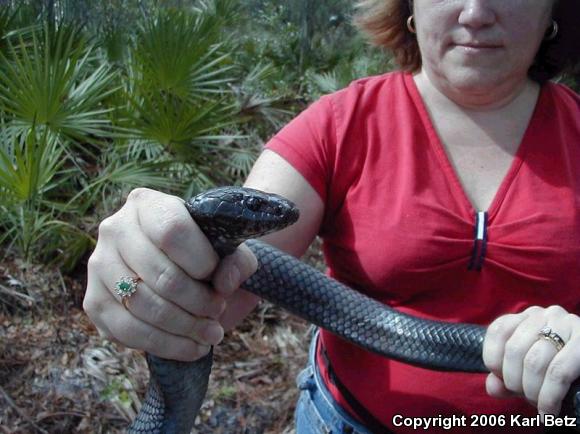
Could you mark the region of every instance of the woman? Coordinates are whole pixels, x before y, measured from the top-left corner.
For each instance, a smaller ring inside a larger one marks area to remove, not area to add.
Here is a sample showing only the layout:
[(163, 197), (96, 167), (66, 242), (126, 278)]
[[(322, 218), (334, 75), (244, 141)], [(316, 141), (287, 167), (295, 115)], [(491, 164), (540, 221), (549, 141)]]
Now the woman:
[[(442, 417), (416, 420), (444, 433), (444, 420), (455, 417), (456, 432), (485, 431), (514, 429), (523, 417), (558, 413), (569, 384), (580, 375), (580, 323), (577, 284), (580, 280), (580, 121), (580, 97), (566, 87), (545, 81), (579, 62), (577, 0), (414, 0), (368, 0), (360, 3), (359, 22), (379, 43), (392, 49), (405, 71), (359, 80), (340, 92), (321, 98), (273, 138), (255, 165), (245, 185), (284, 195), (298, 204), (302, 214), (296, 225), (266, 238), (268, 242), (299, 257), (317, 234), (321, 234), (330, 275), (406, 313), (439, 320), (490, 324), (484, 345), (484, 359), (490, 375), (433, 372), (377, 357), (322, 331), (312, 347), (310, 364), (298, 379), (302, 393), (297, 408), (297, 433), (346, 432), (413, 432), (409, 418)], [(101, 223), (98, 244), (90, 260), (85, 310), (103, 334), (124, 344), (168, 359), (196, 360), (222, 339), (224, 331), (238, 324), (258, 303), (255, 297), (237, 288), (257, 268), (254, 256), (243, 246), (221, 262), (185, 210), (180, 199), (147, 189), (136, 189), (118, 212)], [(138, 276), (143, 280), (123, 308), (113, 289), (120, 276)], [(472, 419), (479, 414), (516, 415), (517, 420), (497, 418)], [(526, 427), (524, 432), (542, 432), (543, 426)]]

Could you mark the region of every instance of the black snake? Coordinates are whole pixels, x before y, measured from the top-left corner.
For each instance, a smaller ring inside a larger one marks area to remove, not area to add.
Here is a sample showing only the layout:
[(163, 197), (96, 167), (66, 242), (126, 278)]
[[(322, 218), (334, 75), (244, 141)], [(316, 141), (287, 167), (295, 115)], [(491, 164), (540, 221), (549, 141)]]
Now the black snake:
[[(468, 324), (454, 324), (417, 318), (404, 314), (349, 288), (302, 263), (298, 260), (260, 241), (249, 240), (245, 242), (259, 260), (259, 270), (241, 286), (247, 290), (286, 309), (296, 315), (374, 353), (429, 369), (469, 372), (488, 372), (482, 361), (482, 350), (485, 330), (483, 326)], [(223, 187), (200, 194), (187, 202), (186, 207), (221, 257), (233, 252), (242, 241), (284, 228), (298, 219), (298, 211), (292, 203), (279, 196), (239, 187)], [(147, 354), (151, 378), (145, 402), (128, 432), (133, 433), (186, 434), (190, 432), (205, 395), (212, 364), (212, 351), (208, 355), (197, 361), (189, 363), (166, 360)], [(580, 384), (575, 383), (568, 393), (564, 405), (563, 413), (574, 416), (580, 426)]]

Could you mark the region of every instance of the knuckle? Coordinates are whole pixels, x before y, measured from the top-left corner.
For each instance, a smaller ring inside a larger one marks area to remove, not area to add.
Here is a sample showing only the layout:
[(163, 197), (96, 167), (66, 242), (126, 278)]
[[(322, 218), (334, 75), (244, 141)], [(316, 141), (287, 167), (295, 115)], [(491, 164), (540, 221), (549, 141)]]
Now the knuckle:
[(564, 308), (558, 305), (552, 305), (546, 308), (546, 314), (550, 316), (555, 316), (560, 315), (568, 313), (567, 312)]
[(162, 271), (157, 278), (155, 283), (155, 287), (160, 293), (171, 296), (186, 286), (185, 278), (175, 267), (169, 264)]
[(531, 349), (526, 355), (523, 362), (524, 369), (529, 372), (536, 375), (540, 374), (544, 371), (545, 367), (545, 363), (542, 358), (540, 353), (537, 350)]
[(493, 322), (489, 326), (487, 330), (488, 335), (494, 337), (498, 337), (503, 336), (508, 328), (509, 317), (507, 315), (498, 318)]
[(143, 187), (137, 187), (139, 188), (134, 188), (128, 195), (127, 197), (127, 201), (137, 201), (141, 199), (151, 190)]
[(110, 216), (102, 220), (100, 224), (99, 223), (98, 234), (99, 238), (115, 235), (118, 230), (118, 224), (114, 216)]
[(104, 261), (102, 255), (100, 254), (95, 250), (91, 255), (88, 260), (87, 263), (87, 269), (92, 271), (96, 270), (103, 269), (104, 265)]
[(160, 223), (159, 228), (158, 241), (160, 249), (164, 251), (170, 250), (172, 246), (182, 238), (184, 233), (191, 229), (191, 223), (181, 216), (171, 213), (171, 215), (163, 219)]
[(537, 314), (543, 312), (545, 309), (539, 306), (534, 306), (536, 305), (532, 306), (531, 306), (526, 309), (525, 309), (524, 313), (531, 315)]
[(560, 361), (554, 359), (548, 368), (547, 372), (547, 376), (549, 380), (557, 384), (564, 385), (572, 384), (571, 383), (574, 379), (572, 377), (572, 373), (570, 369)]
[(150, 317), (153, 324), (159, 325), (163, 325), (168, 323), (172, 316), (171, 312), (168, 308), (166, 303), (160, 303), (156, 303), (150, 307)]
[(521, 344), (513, 342), (508, 341), (505, 348), (505, 350), (504, 357), (509, 360), (517, 360), (521, 359), (524, 355), (525, 351), (525, 347), (524, 349)]

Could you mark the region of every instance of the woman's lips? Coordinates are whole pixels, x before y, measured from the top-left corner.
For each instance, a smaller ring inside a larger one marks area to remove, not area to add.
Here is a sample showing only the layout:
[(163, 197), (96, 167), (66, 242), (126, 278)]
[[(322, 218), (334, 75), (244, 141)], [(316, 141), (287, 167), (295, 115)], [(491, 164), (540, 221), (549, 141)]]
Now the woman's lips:
[(480, 44), (464, 43), (459, 44), (454, 44), (453, 48), (457, 50), (457, 51), (466, 55), (480, 55), (493, 54), (498, 52), (502, 47), (501, 45), (489, 44)]
[(466, 49), (479, 50), (483, 50), (498, 49), (502, 47), (500, 44), (486, 43), (455, 43), (454, 46)]

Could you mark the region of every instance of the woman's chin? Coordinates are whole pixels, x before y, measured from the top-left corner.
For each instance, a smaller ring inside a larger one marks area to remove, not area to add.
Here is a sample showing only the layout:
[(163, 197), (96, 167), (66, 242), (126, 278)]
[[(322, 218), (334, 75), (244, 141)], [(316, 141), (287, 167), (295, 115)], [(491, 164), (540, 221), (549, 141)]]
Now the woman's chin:
[(456, 93), (467, 95), (486, 97), (492, 97), (498, 94), (510, 93), (517, 90), (526, 80), (527, 76), (525, 74), (517, 75), (511, 75), (503, 73), (497, 69), (497, 64), (495, 68), (490, 68), (457, 67), (449, 68), (449, 71), (444, 71), (439, 77), (446, 88)]

